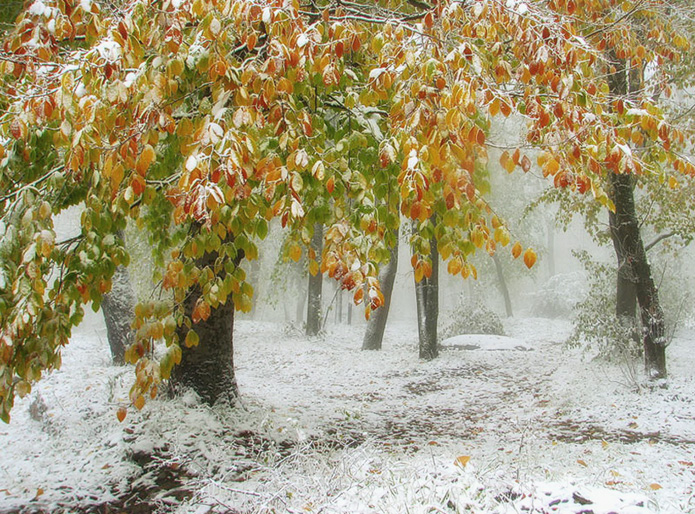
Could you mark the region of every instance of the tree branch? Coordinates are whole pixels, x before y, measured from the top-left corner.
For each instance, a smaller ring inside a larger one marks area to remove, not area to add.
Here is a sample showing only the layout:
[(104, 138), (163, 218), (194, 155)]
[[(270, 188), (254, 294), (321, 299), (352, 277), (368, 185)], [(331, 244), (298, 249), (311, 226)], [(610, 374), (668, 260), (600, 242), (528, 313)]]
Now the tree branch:
[(645, 246), (644, 251), (648, 252), (661, 241), (674, 236), (677, 234), (674, 232), (669, 232), (660, 235), (653, 241)]

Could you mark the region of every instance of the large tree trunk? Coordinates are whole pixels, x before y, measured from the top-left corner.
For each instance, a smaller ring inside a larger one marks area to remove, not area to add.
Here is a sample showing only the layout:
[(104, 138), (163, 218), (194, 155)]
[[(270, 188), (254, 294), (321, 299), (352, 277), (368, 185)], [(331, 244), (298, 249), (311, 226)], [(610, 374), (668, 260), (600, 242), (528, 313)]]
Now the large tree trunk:
[(634, 285), (639, 306), (640, 318), (642, 323), (645, 366), (648, 376), (653, 379), (665, 378), (667, 375), (665, 353), (666, 344), (664, 315), (658, 296), (658, 291), (651, 274), (651, 270), (644, 247), (635, 210), (634, 197), (634, 181), (632, 175), (622, 174), (609, 174), (612, 198), (616, 208), (612, 224), (612, 232), (619, 261), (618, 265), (623, 274), (624, 280), (630, 279)]
[(381, 350), (384, 332), (388, 317), (392, 295), (398, 264), (398, 253), (399, 247), (398, 243), (399, 235), (397, 229), (395, 232), (395, 244), (390, 251), (390, 260), (381, 270), (379, 276), (379, 280), (384, 298), (384, 304), (373, 312), (368, 323), (363, 341), (362, 350)]
[(101, 306), (107, 331), (107, 337), (110, 348), (113, 363), (117, 365), (125, 364), (124, 356), (126, 348), (134, 341), (134, 332), (131, 327), (134, 313), (135, 297), (127, 268), (118, 265), (112, 279), (112, 288), (110, 292), (104, 295)]
[[(609, 173), (609, 181), (611, 188), (611, 198), (615, 206), (615, 212), (610, 215), (611, 234), (618, 259), (617, 315), (627, 317), (634, 311), (631, 288), (634, 287), (642, 325), (645, 366), (648, 377), (652, 379), (667, 378), (665, 354), (666, 343), (664, 315), (658, 295), (658, 291), (651, 274), (651, 268), (646, 255), (635, 208), (634, 191), (634, 177), (630, 174)], [(639, 71), (636, 67), (628, 73), (625, 61), (617, 58), (612, 52), (608, 56), (615, 70), (607, 77), (611, 93), (618, 97), (624, 97), (640, 86)]]
[[(212, 405), (218, 402), (233, 403), (238, 394), (233, 361), (233, 340), (234, 306), (231, 296), (224, 305), (212, 310), (208, 319), (194, 324), (193, 328), (199, 337), (199, 344), (188, 349), (183, 343), (188, 332), (184, 325), (178, 329), (178, 337), (181, 342), (182, 354), (181, 363), (172, 369), (171, 382), (176, 393), (188, 387), (196, 392), (203, 402)], [(185, 313), (190, 319), (197, 301), (201, 295), (200, 287), (196, 286), (189, 291), (184, 303)], [(206, 255), (199, 260), (198, 267), (213, 266), (217, 257), (216, 253)]]
[[(321, 329), (322, 286), (323, 280), (322, 272), (318, 271), (315, 275), (309, 274), (307, 313), (306, 336), (314, 336), (318, 335)], [(316, 259), (320, 261), (323, 248), (323, 225), (318, 223), (314, 225), (314, 233), (311, 240), (311, 248), (315, 253)]]
[(419, 342), (419, 357), (428, 360), (435, 359), (438, 355), (438, 349), (437, 345), (438, 341), (437, 331), (438, 315), (438, 276), (439, 258), (437, 242), (434, 236), (430, 241), (431, 248), (430, 253), (432, 272), (429, 278), (423, 277), (421, 281), (415, 283), (417, 310)]
[(497, 254), (495, 253), (492, 257), (494, 262), (500, 290), (503, 296), (505, 304), (505, 308), (507, 317), (512, 317), (513, 313), (510, 295), (506, 282), (504, 275), (503, 270), (501, 263)]

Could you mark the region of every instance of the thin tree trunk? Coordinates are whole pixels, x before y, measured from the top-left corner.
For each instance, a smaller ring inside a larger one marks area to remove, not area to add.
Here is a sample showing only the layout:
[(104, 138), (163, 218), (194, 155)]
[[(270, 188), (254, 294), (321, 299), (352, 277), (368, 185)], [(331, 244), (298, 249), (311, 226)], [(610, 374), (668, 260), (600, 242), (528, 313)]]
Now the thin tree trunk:
[(555, 221), (551, 218), (547, 223), (547, 254), (545, 259), (548, 265), (548, 270), (550, 278), (556, 274), (555, 261)]
[[(319, 334), (321, 327), (322, 288), (323, 277), (320, 271), (315, 275), (309, 274), (307, 314), (306, 336), (315, 336)], [(323, 225), (318, 223), (314, 225), (314, 233), (311, 240), (311, 247), (315, 253), (317, 259), (320, 259), (323, 247)]]
[(612, 188), (612, 198), (616, 208), (614, 223), (614, 237), (620, 250), (616, 252), (619, 259), (623, 256), (618, 268), (623, 268), (627, 277), (634, 277), (634, 282), (642, 325), (645, 368), (650, 379), (666, 378), (667, 374), (665, 354), (666, 343), (664, 314), (659, 300), (657, 288), (651, 274), (651, 268), (646, 256), (634, 205), (633, 176), (625, 174), (610, 174), (609, 178)]
[[(183, 344), (188, 330), (184, 325), (176, 332), (181, 342), (182, 354), (181, 363), (173, 368), (171, 378), (173, 390), (179, 392), (187, 388), (193, 389), (205, 404), (213, 405), (218, 402), (233, 403), (238, 396), (238, 388), (235, 377), (233, 358), (234, 305), (230, 296), (225, 304), (213, 309), (208, 319), (194, 324), (193, 328), (199, 337), (199, 345), (188, 348)], [(189, 291), (184, 303), (185, 314), (190, 318), (197, 301), (201, 295), (201, 289), (197, 285)], [(210, 253), (203, 256), (198, 262), (199, 267), (213, 266), (217, 257), (217, 253)]]
[(340, 284), (336, 281), (335, 286), (338, 290), (337, 306), (335, 314), (335, 320), (336, 324), (341, 324), (343, 319), (343, 297), (342, 290), (340, 290)]
[(511, 300), (509, 292), (504, 275), (503, 270), (501, 263), (497, 254), (495, 253), (492, 257), (494, 262), (500, 290), (503, 296), (505, 304), (505, 308), (507, 317), (512, 317), (513, 313)]
[(304, 280), (303, 271), (297, 271), (295, 275), (296, 291), (296, 296), (297, 300), (296, 302), (295, 319), (298, 326), (301, 326), (301, 323), (305, 320), (304, 314), (307, 297), (307, 293), (304, 289)]
[(395, 232), (395, 244), (390, 250), (390, 260), (381, 270), (379, 276), (379, 280), (384, 298), (384, 304), (373, 312), (368, 323), (363, 341), (362, 350), (381, 350), (384, 333), (388, 317), (392, 295), (398, 264), (398, 251), (399, 247), (398, 242), (399, 237), (397, 229)]
[(433, 237), (430, 241), (431, 248), (430, 253), (432, 272), (429, 278), (423, 277), (421, 281), (415, 283), (417, 310), (419, 342), (419, 357), (428, 360), (438, 357), (437, 336), (438, 310), (438, 273), (439, 257), (436, 239)]

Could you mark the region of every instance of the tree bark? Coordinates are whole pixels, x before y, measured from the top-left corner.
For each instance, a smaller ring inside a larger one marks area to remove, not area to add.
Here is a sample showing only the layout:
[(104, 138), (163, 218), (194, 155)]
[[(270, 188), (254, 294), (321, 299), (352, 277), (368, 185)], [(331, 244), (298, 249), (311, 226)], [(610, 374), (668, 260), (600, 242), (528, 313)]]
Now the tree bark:
[(110, 292), (104, 295), (101, 306), (107, 332), (107, 337), (111, 353), (113, 365), (124, 365), (124, 356), (126, 348), (134, 341), (134, 332), (131, 327), (134, 313), (135, 297), (127, 268), (118, 265), (112, 279), (112, 288)]
[[(611, 235), (618, 260), (618, 289), (616, 293), (617, 314), (628, 316), (634, 311), (631, 287), (633, 287), (639, 309), (640, 318), (642, 325), (642, 336), (646, 373), (650, 379), (661, 379), (667, 376), (665, 353), (666, 343), (664, 314), (659, 300), (658, 291), (651, 274), (651, 268), (646, 255), (635, 208), (634, 191), (634, 177), (630, 174), (623, 174), (608, 172), (608, 178), (611, 189), (611, 198), (615, 206), (615, 212), (610, 215)], [(617, 58), (611, 51), (608, 57), (615, 70), (608, 77), (610, 92), (616, 96), (626, 96), (639, 86), (638, 69), (633, 69), (629, 74), (625, 61)]]
[(439, 258), (437, 242), (434, 236), (430, 241), (430, 255), (432, 268), (432, 272), (429, 278), (423, 277), (421, 281), (415, 283), (419, 341), (419, 357), (428, 360), (435, 359), (438, 355), (438, 349), (437, 345), (438, 341), (437, 333), (438, 313), (438, 276)]
[(397, 229), (395, 232), (395, 244), (390, 250), (390, 260), (381, 270), (379, 276), (379, 280), (384, 298), (384, 304), (373, 312), (368, 323), (363, 341), (362, 350), (381, 350), (384, 332), (388, 317), (392, 295), (398, 264), (398, 253), (399, 247), (398, 243), (399, 235)]
[[(181, 342), (182, 354), (181, 363), (173, 368), (171, 378), (172, 387), (177, 393), (189, 388), (196, 392), (203, 402), (210, 405), (220, 402), (232, 404), (238, 396), (238, 388), (235, 377), (233, 358), (234, 305), (231, 296), (224, 305), (212, 310), (208, 319), (192, 326), (199, 337), (199, 345), (188, 348), (183, 344), (188, 330), (184, 325), (176, 332)], [(197, 301), (201, 295), (201, 289), (197, 285), (190, 290), (184, 302), (185, 315), (190, 318)], [(218, 253), (211, 253), (203, 256), (198, 262), (199, 267), (213, 266)]]
[(512, 305), (509, 290), (507, 286), (503, 271), (501, 263), (497, 254), (495, 253), (492, 257), (494, 262), (500, 290), (503, 296), (505, 304), (505, 308), (507, 317), (512, 317), (513, 315)]
[(648, 376), (652, 379), (666, 378), (667, 374), (665, 354), (666, 343), (664, 314), (659, 300), (658, 291), (652, 276), (641, 235), (635, 209), (634, 198), (634, 181), (632, 175), (622, 174), (609, 174), (612, 197), (616, 210), (613, 216), (612, 233), (617, 250), (619, 270), (622, 270), (624, 281), (630, 280), (635, 290), (642, 324), (645, 367)]
[[(318, 335), (321, 329), (322, 286), (323, 280), (322, 272), (318, 271), (315, 276), (309, 273), (306, 336), (314, 336)], [(323, 225), (318, 223), (314, 225), (314, 233), (311, 240), (311, 248), (315, 253), (317, 259), (320, 259), (323, 247)]]

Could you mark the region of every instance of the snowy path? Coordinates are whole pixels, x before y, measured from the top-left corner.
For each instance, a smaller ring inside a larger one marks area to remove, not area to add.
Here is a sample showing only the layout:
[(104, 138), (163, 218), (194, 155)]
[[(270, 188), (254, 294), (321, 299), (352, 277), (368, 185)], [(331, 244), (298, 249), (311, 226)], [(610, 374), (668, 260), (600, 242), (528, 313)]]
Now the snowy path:
[(236, 336), (238, 377), (245, 407), (231, 412), (199, 406), (191, 397), (150, 402), (142, 412), (130, 412), (125, 423), (117, 423), (114, 410), (127, 398), (132, 370), (109, 366), (105, 341), (99, 327), (87, 326), (66, 349), (63, 370), (49, 376), (28, 398), (17, 402), (11, 426), (0, 426), (0, 513), (101, 512), (116, 506), (128, 512), (228, 513), (277, 512), (369, 513), (438, 512), (589, 512), (598, 513), (695, 512), (695, 355), (691, 350), (695, 337), (690, 332), (669, 347), (670, 388), (637, 391), (619, 366), (585, 361), (580, 354), (562, 349), (570, 326), (564, 322), (533, 319), (508, 322), (507, 333), (531, 347), (531, 351), (443, 349), (440, 358), (426, 363), (416, 357), (416, 329), (403, 324), (388, 329), (382, 352), (360, 352), (361, 330), (338, 326), (316, 341), (284, 332), (278, 324), (239, 321)]

